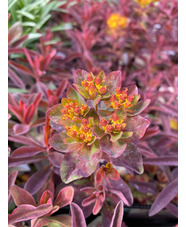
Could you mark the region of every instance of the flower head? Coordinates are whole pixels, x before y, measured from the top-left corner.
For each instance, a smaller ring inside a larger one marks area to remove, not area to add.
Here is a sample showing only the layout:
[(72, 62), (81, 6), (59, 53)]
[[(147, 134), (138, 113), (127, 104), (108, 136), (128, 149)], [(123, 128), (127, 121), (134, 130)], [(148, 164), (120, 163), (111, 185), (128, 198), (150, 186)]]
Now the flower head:
[(142, 8), (146, 7), (151, 3), (156, 1), (158, 0), (136, 0), (134, 1), (142, 7)]
[(72, 121), (74, 117), (76, 117), (83, 116), (85, 113), (88, 107), (86, 106), (88, 105), (80, 105), (77, 100), (68, 99), (64, 98), (63, 100), (62, 98), (62, 104), (64, 108), (61, 111), (62, 115), (62, 119), (64, 120), (68, 119), (72, 119)]
[(126, 109), (126, 108), (130, 108), (133, 104), (132, 103), (134, 99), (134, 95), (129, 95), (129, 97), (127, 93), (128, 89), (126, 87), (125, 89), (121, 91), (120, 88), (117, 88), (115, 92), (115, 95), (113, 94), (110, 99), (110, 104), (113, 109), (117, 109), (122, 107)]
[(114, 13), (112, 14), (111, 14), (107, 20), (107, 24), (109, 29), (113, 30), (117, 30), (122, 29), (126, 27), (127, 27), (128, 23), (128, 18), (124, 16), (123, 16), (119, 13)]

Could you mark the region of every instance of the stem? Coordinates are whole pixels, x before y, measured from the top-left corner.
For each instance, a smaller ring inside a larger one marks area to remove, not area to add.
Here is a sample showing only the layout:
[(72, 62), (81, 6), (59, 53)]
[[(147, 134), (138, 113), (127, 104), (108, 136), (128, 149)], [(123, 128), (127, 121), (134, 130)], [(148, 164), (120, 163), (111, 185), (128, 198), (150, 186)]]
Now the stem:
[(98, 111), (98, 104), (96, 104), (96, 111)]

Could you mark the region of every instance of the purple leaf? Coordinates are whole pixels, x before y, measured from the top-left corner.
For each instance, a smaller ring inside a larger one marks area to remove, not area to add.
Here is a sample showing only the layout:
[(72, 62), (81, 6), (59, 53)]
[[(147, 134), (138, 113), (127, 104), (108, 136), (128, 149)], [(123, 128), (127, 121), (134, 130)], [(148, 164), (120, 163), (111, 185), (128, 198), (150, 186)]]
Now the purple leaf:
[(87, 77), (89, 73), (88, 72), (84, 70), (78, 69), (77, 71), (76, 69), (75, 76), (75, 82), (79, 85), (81, 85), (81, 81), (87, 80)]
[(134, 144), (130, 143), (126, 145), (128, 146), (127, 147), (123, 154), (118, 158), (117, 159), (113, 158), (112, 159), (112, 163), (117, 166), (122, 166), (134, 171), (140, 174), (142, 174), (144, 170), (143, 169), (143, 160), (141, 154), (138, 149)]
[(58, 194), (56, 200), (55, 198), (54, 206), (58, 205), (61, 208), (71, 203), (73, 199), (74, 195), (74, 190), (72, 186), (66, 186), (68, 187), (64, 187), (63, 190), (62, 188)]
[(83, 98), (73, 87), (69, 86), (67, 89), (67, 93), (66, 94), (68, 99), (72, 99), (76, 100), (81, 104), (85, 104), (85, 100)]
[(131, 137), (124, 139), (122, 139), (126, 142), (133, 142), (138, 140), (143, 137), (143, 134), (144, 136), (146, 130), (150, 123), (148, 120), (138, 115), (138, 116), (131, 117), (127, 117), (126, 122), (125, 120), (126, 125), (125, 130), (131, 132), (133, 132), (133, 135)]
[(31, 227), (35, 227), (48, 226), (49, 221), (47, 217), (43, 217), (39, 218), (36, 218), (31, 220)]
[(86, 224), (84, 215), (82, 211), (78, 205), (72, 202), (70, 205), (71, 212), (72, 218), (72, 227), (86, 227)]
[(161, 166), (161, 165), (166, 166), (178, 166), (178, 156), (176, 155), (174, 156), (163, 156), (155, 158), (148, 158), (143, 160), (144, 164), (152, 165), (156, 165)]
[(108, 187), (110, 187), (109, 191), (113, 192), (116, 195), (122, 200), (123, 200), (123, 202), (129, 206), (131, 206), (133, 202), (133, 198), (132, 193), (128, 185), (127, 185), (121, 178), (117, 180), (113, 180), (109, 179), (110, 186)]
[(175, 205), (171, 203), (169, 203), (166, 207), (174, 216), (178, 217), (178, 207)]
[(40, 169), (29, 178), (24, 187), (24, 189), (31, 193), (31, 194), (35, 194), (43, 185), (48, 178), (51, 172), (51, 170), (50, 166), (46, 166), (48, 167), (45, 167), (41, 169)]
[(19, 135), (27, 133), (30, 129), (30, 126), (29, 125), (19, 124), (15, 124), (13, 128), (15, 134)]
[(48, 226), (50, 227), (54, 226), (52, 225), (55, 224), (61, 227), (71, 227), (72, 225), (72, 220), (71, 216), (65, 215), (56, 215), (58, 216), (53, 216), (48, 218), (49, 222), (51, 225)]
[(139, 114), (144, 110), (145, 110), (145, 109), (150, 103), (150, 99), (146, 99), (146, 100), (138, 102), (138, 103), (134, 105), (130, 108), (128, 109), (132, 110), (132, 113), (127, 113), (128, 116), (135, 116)]
[(134, 180), (130, 180), (129, 184), (133, 186), (131, 187), (133, 187), (138, 191), (145, 194), (148, 193), (155, 194), (156, 192), (156, 188), (154, 183), (147, 182), (143, 182)]
[(178, 191), (178, 178), (176, 178), (164, 188), (156, 198), (150, 209), (149, 214), (149, 216), (152, 216), (159, 212), (161, 210), (168, 205), (169, 202), (177, 195)]
[(123, 206), (123, 202), (121, 201), (119, 201), (116, 206), (114, 212), (110, 226), (111, 227), (121, 227), (123, 216), (123, 210), (124, 212)]
[(58, 168), (60, 168), (62, 162), (64, 158), (64, 155), (60, 153), (56, 152), (51, 152), (48, 157), (50, 161), (53, 165), (54, 166)]
[(110, 92), (113, 93), (115, 92), (116, 88), (121, 87), (121, 71), (114, 71), (112, 72), (106, 76), (106, 84)]
[(62, 133), (57, 133), (52, 136), (49, 140), (49, 142), (50, 146), (54, 148), (55, 150), (66, 153), (69, 152), (74, 151), (79, 149), (82, 144), (81, 143), (77, 143), (75, 140), (74, 143), (69, 144), (65, 144), (64, 141), (65, 137), (67, 137), (65, 133), (64, 135), (63, 131)]
[(8, 140), (18, 143), (19, 143), (32, 146), (41, 146), (41, 145), (40, 143), (36, 141), (31, 138), (24, 136), (16, 135), (12, 135), (8, 137)]
[(29, 204), (35, 206), (37, 206), (35, 201), (31, 194), (25, 190), (15, 185), (11, 187), (10, 190), (12, 196), (16, 205), (18, 206), (24, 204)]
[(11, 196), (10, 191), (10, 187), (14, 185), (15, 183), (16, 178), (18, 174), (18, 173), (17, 169), (16, 171), (14, 171), (8, 175), (8, 202)]
[(17, 222), (29, 220), (35, 218), (40, 217), (48, 213), (52, 208), (52, 206), (47, 204), (41, 205), (37, 207), (30, 205), (26, 204), (28, 205), (21, 205), (14, 209), (14, 210), (9, 216), (8, 214), (9, 224), (13, 223), (17, 223)]
[(74, 180), (90, 176), (96, 169), (98, 163), (100, 159), (100, 153), (95, 153), (90, 161), (80, 160), (78, 158), (76, 154), (77, 153), (66, 153), (61, 165), (60, 174), (63, 181), (63, 182), (68, 183)]
[(10, 79), (11, 77), (11, 79), (17, 87), (24, 89), (25, 89), (25, 84), (23, 82), (17, 75), (9, 66), (8, 68), (8, 74)]
[(17, 158), (9, 157), (8, 160), (8, 167), (14, 167), (19, 165), (33, 163), (43, 160), (47, 159), (47, 156), (43, 156), (40, 155), (33, 157)]
[(100, 143), (101, 150), (107, 154), (108, 155), (114, 158), (116, 158), (122, 155), (122, 154), (125, 150), (127, 146), (127, 144), (121, 140), (117, 140), (116, 142), (112, 142), (110, 141), (110, 137), (109, 135), (105, 135), (105, 136), (101, 138)]
[(62, 106), (62, 104), (58, 104), (56, 105), (55, 105), (48, 110), (47, 115), (51, 121), (57, 124), (62, 125), (64, 124), (64, 120), (62, 120), (62, 114), (61, 110), (65, 107)]
[(20, 147), (13, 151), (13, 154), (12, 152), (11, 157), (16, 158), (23, 158), (30, 157), (34, 156), (39, 153), (42, 152), (46, 151), (46, 148), (33, 146), (23, 146), (21, 147)]

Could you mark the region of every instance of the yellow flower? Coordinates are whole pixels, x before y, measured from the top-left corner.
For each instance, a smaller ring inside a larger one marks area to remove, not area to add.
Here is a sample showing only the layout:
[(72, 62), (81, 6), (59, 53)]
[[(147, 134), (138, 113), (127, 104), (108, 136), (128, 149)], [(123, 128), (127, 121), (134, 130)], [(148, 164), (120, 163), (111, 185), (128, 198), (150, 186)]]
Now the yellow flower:
[(107, 24), (110, 29), (116, 30), (121, 29), (127, 27), (128, 23), (128, 18), (124, 16), (120, 15), (120, 13), (114, 13), (112, 14), (111, 14), (107, 21)]
[(143, 8), (150, 4), (151, 3), (156, 1), (158, 0), (135, 0), (135, 2), (141, 6)]
[(176, 119), (172, 118), (170, 121), (170, 125), (171, 129), (176, 130), (177, 132), (178, 128), (178, 121)]

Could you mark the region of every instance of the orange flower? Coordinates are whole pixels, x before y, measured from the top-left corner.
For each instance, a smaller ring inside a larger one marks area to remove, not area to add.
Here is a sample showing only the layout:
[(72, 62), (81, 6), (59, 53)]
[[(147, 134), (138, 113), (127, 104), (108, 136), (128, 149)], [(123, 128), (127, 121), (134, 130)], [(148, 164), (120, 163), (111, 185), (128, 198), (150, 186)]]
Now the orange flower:
[(114, 13), (110, 15), (107, 21), (107, 24), (110, 30), (117, 30), (122, 29), (126, 27), (127, 27), (128, 23), (128, 18), (124, 16), (123, 16), (119, 13)]

